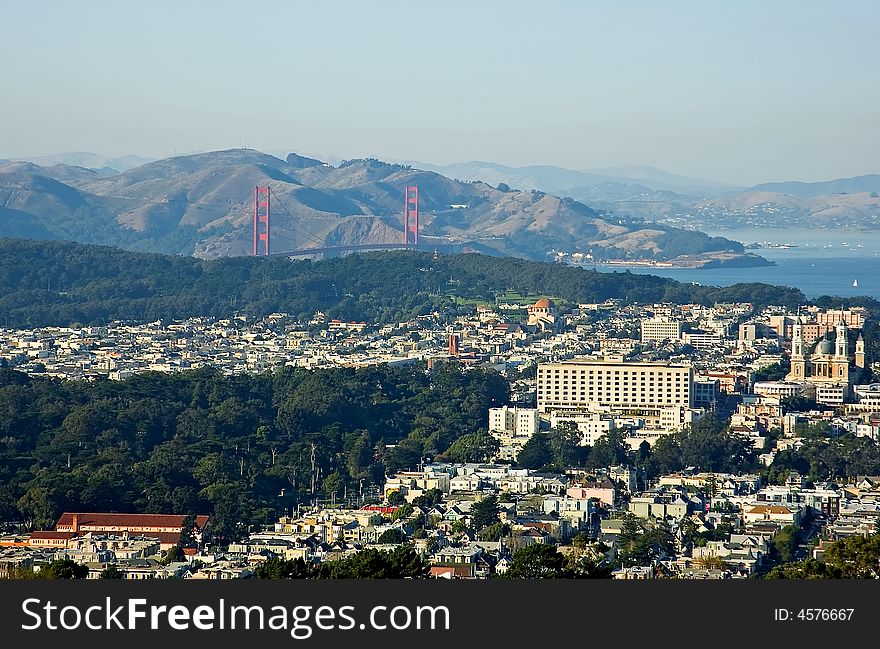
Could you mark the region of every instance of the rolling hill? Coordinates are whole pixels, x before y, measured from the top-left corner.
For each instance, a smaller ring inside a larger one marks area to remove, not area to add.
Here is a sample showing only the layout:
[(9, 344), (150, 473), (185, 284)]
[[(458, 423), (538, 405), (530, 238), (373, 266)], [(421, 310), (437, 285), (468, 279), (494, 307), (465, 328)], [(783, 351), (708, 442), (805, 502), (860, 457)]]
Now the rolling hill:
[[(0, 205), (15, 212), (0, 218), (0, 236), (37, 236), (119, 246), (127, 249), (214, 257), (246, 255), (252, 240), (252, 198), (255, 184), (273, 188), (273, 240), (286, 243), (284, 249), (334, 245), (400, 242), (402, 235), (401, 213), (404, 186), (415, 184), (420, 187), (421, 232), (422, 240), (461, 244), (472, 250), (543, 260), (559, 251), (580, 252), (595, 259), (671, 260), (696, 266), (705, 263), (762, 264), (764, 260), (744, 252), (741, 243), (663, 225), (610, 216), (580, 202), (535, 190), (521, 191), (477, 182), (456, 180), (431, 171), (369, 159), (348, 160), (335, 166), (291, 153), (285, 160), (250, 149), (233, 149), (157, 160), (111, 175), (81, 167), (59, 164), (46, 167), (21, 162), (0, 163)], [(295, 230), (284, 226), (285, 220), (297, 222)]]
[(725, 229), (733, 227), (759, 227), (880, 228), (880, 174), (874, 174), (816, 182), (793, 181), (765, 183), (746, 188), (679, 176), (648, 167), (624, 167), (579, 171), (550, 166), (510, 167), (487, 162), (468, 162), (441, 166), (423, 165), (427, 168), (466, 180), (479, 180), (495, 185), (501, 183), (524, 190), (535, 189), (573, 198), (612, 215), (627, 219), (643, 219), (691, 229)]

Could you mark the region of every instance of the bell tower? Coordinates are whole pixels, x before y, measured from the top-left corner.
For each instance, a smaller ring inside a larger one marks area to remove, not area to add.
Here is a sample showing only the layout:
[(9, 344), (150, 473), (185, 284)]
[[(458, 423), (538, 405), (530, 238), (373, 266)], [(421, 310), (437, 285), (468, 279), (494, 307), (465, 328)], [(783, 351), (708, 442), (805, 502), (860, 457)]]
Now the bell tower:
[(849, 358), (848, 335), (848, 329), (841, 315), (836, 326), (835, 353), (832, 363), (832, 375), (834, 380), (839, 383), (849, 383)]
[(846, 325), (841, 316), (836, 326), (835, 356), (839, 359), (844, 358), (848, 360), (848, 330)]
[(789, 374), (784, 378), (788, 381), (803, 381), (806, 377), (806, 359), (804, 347), (803, 332), (800, 317), (794, 322), (792, 329), (792, 339), (791, 368)]
[(865, 368), (865, 342), (862, 333), (860, 332), (855, 344), (855, 365), (860, 368)]

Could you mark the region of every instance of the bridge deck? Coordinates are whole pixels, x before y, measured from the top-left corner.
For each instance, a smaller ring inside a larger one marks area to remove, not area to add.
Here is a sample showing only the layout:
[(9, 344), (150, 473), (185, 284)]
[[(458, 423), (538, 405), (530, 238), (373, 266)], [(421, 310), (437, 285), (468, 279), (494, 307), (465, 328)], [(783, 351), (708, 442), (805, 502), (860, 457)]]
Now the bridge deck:
[(270, 252), (270, 256), (303, 256), (333, 252), (342, 252), (376, 250), (381, 250), (404, 249), (430, 251), (439, 250), (448, 251), (457, 249), (461, 244), (445, 243), (431, 243), (421, 242), (417, 244), (391, 243), (378, 243), (354, 244), (342, 246), (317, 247), (297, 249), (290, 251)]

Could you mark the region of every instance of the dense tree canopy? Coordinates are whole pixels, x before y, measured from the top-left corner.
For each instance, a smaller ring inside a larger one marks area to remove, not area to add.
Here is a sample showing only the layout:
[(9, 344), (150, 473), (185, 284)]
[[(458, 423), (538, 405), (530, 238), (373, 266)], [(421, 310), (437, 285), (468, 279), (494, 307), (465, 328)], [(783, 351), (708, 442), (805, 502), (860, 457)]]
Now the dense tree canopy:
[(498, 373), (449, 364), (437, 364), (429, 374), (423, 366), (308, 370), (288, 368), (261, 375), (226, 376), (209, 369), (173, 374), (145, 373), (124, 381), (81, 382), (32, 377), (10, 370), (0, 370), (0, 521), (20, 521), (40, 529), (52, 526), (62, 511), (159, 512), (212, 515), (211, 534), (225, 538), (239, 535), (251, 524), (266, 522), (294, 504), (316, 498), (356, 494), (364, 484), (381, 484), (387, 471), (415, 467), (425, 458), (442, 454), (462, 436), (475, 434), (489, 407), (505, 404), (509, 385)]
[(825, 550), (823, 562), (812, 558), (783, 564), (774, 568), (765, 576), (770, 579), (880, 579), (880, 535), (875, 534), (867, 537), (856, 535), (836, 541)]
[(611, 570), (609, 566), (601, 564), (584, 554), (574, 554), (569, 557), (563, 554), (553, 545), (541, 543), (535, 543), (519, 549), (513, 554), (511, 565), (501, 576), (506, 579), (556, 579), (565, 578), (569, 579), (610, 578)]
[[(84, 579), (89, 575), (89, 570), (88, 566), (75, 562), (67, 557), (63, 559), (56, 559), (44, 565), (38, 570), (34, 570), (30, 568), (17, 571), (16, 577), (22, 579), (38, 579), (43, 580), (47, 579), (51, 580), (62, 579)], [(116, 578), (111, 575), (109, 578)]]
[(664, 278), (625, 272), (605, 273), (556, 264), (474, 254), (442, 256), (411, 252), (380, 252), (350, 255), (318, 262), (289, 260), (283, 257), (259, 259), (244, 257), (206, 261), (189, 257), (127, 252), (111, 248), (52, 241), (0, 239), (0, 310), (7, 326), (37, 326), (105, 323), (112, 320), (150, 321), (201, 316), (227, 317), (235, 310), (257, 317), (280, 311), (308, 320), (319, 309), (330, 317), (388, 323), (434, 312), (453, 315), (457, 309), (453, 296), (492, 300), (496, 294), (510, 290), (525, 294), (553, 295), (572, 303), (597, 302), (612, 298), (644, 302), (711, 303), (736, 301), (793, 306), (807, 301), (796, 289), (757, 284), (741, 284), (720, 288), (683, 283)]
[(836, 480), (861, 475), (875, 475), (880, 473), (880, 447), (869, 438), (846, 434), (833, 438), (823, 436), (818, 430), (806, 437), (802, 446), (796, 449), (787, 450), (776, 453), (772, 464), (764, 474), (773, 483), (782, 483), (791, 472), (796, 472), (813, 481)]
[(480, 530), (488, 526), (496, 524), (500, 521), (499, 514), (499, 498), (493, 493), (474, 503), (470, 508), (471, 526), (476, 530)]
[(497, 439), (484, 430), (480, 430), (475, 433), (467, 434), (460, 437), (450, 446), (445, 455), (450, 461), (463, 463), (472, 462), (484, 462), (490, 459), (498, 450), (500, 445)]
[(756, 464), (756, 452), (750, 440), (726, 429), (722, 422), (712, 417), (702, 417), (675, 434), (661, 436), (650, 450), (646, 449), (638, 454), (639, 460), (646, 469), (649, 475), (654, 476), (679, 471), (687, 467), (693, 467), (699, 471), (740, 473), (754, 468)]
[(317, 563), (307, 562), (300, 558), (289, 560), (278, 558), (271, 558), (259, 565), (255, 571), (255, 577), (265, 579), (400, 579), (427, 578), (429, 574), (429, 567), (421, 557), (409, 546), (402, 545), (391, 550), (385, 551), (369, 548), (342, 559)]
[(525, 443), (517, 456), (517, 463), (521, 466), (528, 469), (540, 469), (553, 463), (553, 454), (550, 445), (549, 436), (543, 433), (536, 433)]

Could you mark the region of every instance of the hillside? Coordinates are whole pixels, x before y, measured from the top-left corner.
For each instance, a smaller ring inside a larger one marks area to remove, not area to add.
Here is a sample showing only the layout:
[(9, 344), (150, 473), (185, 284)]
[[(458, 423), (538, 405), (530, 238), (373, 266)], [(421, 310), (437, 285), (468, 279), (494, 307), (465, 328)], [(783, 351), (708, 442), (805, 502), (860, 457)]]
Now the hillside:
[(32, 156), (27, 158), (16, 158), (16, 160), (31, 162), (41, 166), (67, 165), (87, 168), (106, 175), (110, 175), (150, 162), (150, 158), (134, 155), (130, 155), (114, 157), (88, 152), (67, 152), (53, 155)]
[[(292, 153), (284, 160), (253, 150), (235, 149), (158, 160), (111, 175), (63, 164), (44, 167), (28, 163), (0, 163), (0, 205), (18, 212), (14, 221), (0, 220), (0, 236), (16, 236), (24, 230), (19, 213), (31, 214), (32, 224), (23, 231), (36, 236), (113, 245), (135, 250), (194, 255), (207, 258), (248, 255), (252, 239), (252, 199), (254, 185), (270, 186), (275, 196), (273, 238), (298, 248), (313, 247), (324, 241), (333, 245), (400, 242), (402, 197), (406, 185), (420, 186), (421, 234), (425, 241), (463, 244), (470, 249), (541, 260), (557, 251), (591, 253), (596, 260), (615, 258), (668, 260), (685, 259), (719, 263), (762, 264), (761, 258), (745, 253), (740, 243), (656, 224), (611, 217), (574, 200), (536, 191), (519, 191), (478, 182), (464, 182), (430, 171), (368, 159), (352, 160), (333, 166)], [(295, 232), (282, 224), (293, 219), (298, 223)]]
[(748, 188), (738, 188), (708, 181), (683, 177), (644, 167), (607, 168), (581, 172), (552, 166), (509, 167), (487, 162), (469, 162), (442, 166), (425, 167), (465, 180), (482, 181), (495, 185), (502, 183), (519, 189), (547, 191), (576, 199), (616, 217), (632, 221), (640, 219), (695, 229), (724, 229), (734, 227), (759, 227), (880, 228), (880, 173), (818, 182), (784, 182), (764, 183)]
[(260, 317), (282, 311), (308, 321), (319, 309), (332, 318), (378, 322), (395, 322), (435, 311), (449, 315), (457, 313), (456, 298), (494, 301), (496, 295), (508, 292), (552, 295), (572, 303), (597, 302), (612, 298), (646, 302), (668, 301), (678, 303), (753, 302), (759, 305), (774, 304), (798, 305), (806, 301), (798, 289), (747, 283), (723, 288), (690, 284), (654, 276), (628, 273), (605, 273), (558, 264), (476, 254), (444, 255), (407, 251), (364, 253), (318, 261), (244, 257), (204, 260), (191, 257), (127, 252), (114, 248), (59, 242), (0, 239), (0, 324), (10, 327), (105, 323), (114, 320), (150, 321), (204, 316), (227, 317), (236, 312)]

